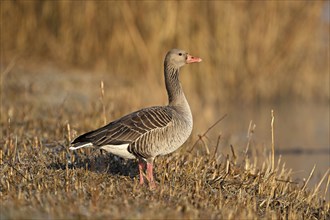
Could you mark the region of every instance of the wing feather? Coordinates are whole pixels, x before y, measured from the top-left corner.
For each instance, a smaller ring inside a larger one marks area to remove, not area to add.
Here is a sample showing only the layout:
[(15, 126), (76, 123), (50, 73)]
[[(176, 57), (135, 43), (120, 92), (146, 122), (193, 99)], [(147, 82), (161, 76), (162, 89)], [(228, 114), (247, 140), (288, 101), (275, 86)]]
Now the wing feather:
[(166, 127), (170, 123), (172, 119), (172, 110), (167, 107), (152, 107), (139, 110), (110, 123), (105, 126), (90, 132), (84, 134), (75, 139), (72, 143), (73, 145), (77, 145), (80, 143), (84, 143), (88, 142), (93, 143), (94, 146), (99, 147), (106, 145), (117, 145), (126, 143), (130, 144), (134, 142), (154, 129), (158, 129)]

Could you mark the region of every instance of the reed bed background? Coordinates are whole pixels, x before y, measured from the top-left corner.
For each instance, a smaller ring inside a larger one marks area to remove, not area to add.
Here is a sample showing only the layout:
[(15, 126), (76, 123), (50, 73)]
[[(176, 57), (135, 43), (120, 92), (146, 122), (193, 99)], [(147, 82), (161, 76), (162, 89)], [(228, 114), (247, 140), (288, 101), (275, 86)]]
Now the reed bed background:
[[(128, 78), (143, 79), (154, 76), (162, 83), (159, 76), (163, 56), (169, 48), (180, 47), (203, 58), (203, 64), (191, 70), (202, 74), (191, 74), (189, 86), (197, 90), (198, 94), (207, 97), (208, 102), (230, 101), (257, 102), (261, 100), (275, 101), (280, 99), (329, 100), (329, 36), (328, 32), (329, 22), (326, 17), (326, 1), (284, 1), (248, 2), (212, 1), (208, 2), (188, 1), (181, 2), (171, 1), (158, 2), (146, 1), (103, 1), (99, 2), (87, 1), (1, 1), (1, 41), (2, 69), (14, 57), (21, 59), (34, 57), (46, 59), (58, 63), (78, 66), (82, 68), (95, 68), (113, 75), (123, 75)], [(212, 89), (212, 94), (205, 90), (206, 86)]]
[[(277, 147), (271, 137), (270, 127), (271, 116), (268, 123), (269, 142), (257, 142), (254, 136), (257, 132), (252, 121), (250, 125), (233, 117), (230, 122), (246, 126), (248, 135), (244, 134), (243, 144), (237, 145), (226, 133), (221, 120), (214, 128), (209, 126), (226, 113), (225, 105), (239, 105), (239, 110), (264, 103), (271, 103), (300, 101), (316, 104), (329, 104), (329, 15), (325, 13), (328, 1), (259, 1), (253, 2), (143, 1), (1, 1), (0, 42), (1, 61), (0, 172), (0, 219), (49, 218), (81, 218), (85, 219), (106, 218), (192, 218), (235, 219), (243, 218), (328, 219), (330, 206), (328, 197), (330, 176), (328, 168), (322, 175), (316, 185), (308, 186), (315, 170), (315, 166), (301, 183), (292, 178), (293, 171), (285, 166), (285, 162), (271, 154), (271, 146)], [(181, 150), (168, 156), (157, 158), (155, 174), (160, 186), (154, 191), (138, 186), (136, 162), (123, 160), (117, 157), (88, 149), (74, 153), (68, 151), (69, 142), (77, 135), (104, 124), (127, 113), (145, 106), (166, 104), (167, 100), (163, 87), (162, 68), (163, 58), (168, 49), (177, 47), (203, 58), (203, 63), (182, 68), (181, 80), (194, 116), (194, 133)], [(278, 128), (284, 132), (293, 132), (275, 120), (275, 140)], [(306, 135), (310, 132), (306, 124)]]

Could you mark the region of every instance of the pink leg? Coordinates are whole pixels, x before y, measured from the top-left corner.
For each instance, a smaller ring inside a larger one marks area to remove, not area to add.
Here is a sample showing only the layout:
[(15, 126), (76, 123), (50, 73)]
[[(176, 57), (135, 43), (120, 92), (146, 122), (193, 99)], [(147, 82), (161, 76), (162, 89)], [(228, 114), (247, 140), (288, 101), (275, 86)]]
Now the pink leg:
[(147, 178), (149, 182), (149, 185), (151, 189), (155, 189), (156, 187), (153, 176), (153, 164), (148, 162), (147, 163)]
[(144, 183), (144, 176), (143, 174), (145, 166), (144, 162), (141, 160), (139, 160), (138, 164), (139, 170), (139, 174), (140, 172), (139, 176), (140, 180), (139, 181), (140, 185), (143, 185)]

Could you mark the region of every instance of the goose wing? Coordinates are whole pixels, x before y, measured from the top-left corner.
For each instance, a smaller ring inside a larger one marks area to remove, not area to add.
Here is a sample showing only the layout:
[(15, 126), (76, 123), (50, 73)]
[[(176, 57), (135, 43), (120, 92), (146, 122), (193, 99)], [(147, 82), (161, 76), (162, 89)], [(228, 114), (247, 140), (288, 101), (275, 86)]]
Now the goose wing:
[(95, 130), (89, 132), (82, 135), (77, 138), (71, 143), (75, 146), (88, 143), (92, 143), (94, 146), (99, 147), (106, 145), (114, 145), (129, 144), (135, 141), (140, 137), (149, 132), (155, 129), (164, 128), (171, 122), (172, 118), (172, 111), (167, 107), (162, 107), (158, 106), (156, 107), (146, 108), (132, 113), (110, 123), (105, 126)]

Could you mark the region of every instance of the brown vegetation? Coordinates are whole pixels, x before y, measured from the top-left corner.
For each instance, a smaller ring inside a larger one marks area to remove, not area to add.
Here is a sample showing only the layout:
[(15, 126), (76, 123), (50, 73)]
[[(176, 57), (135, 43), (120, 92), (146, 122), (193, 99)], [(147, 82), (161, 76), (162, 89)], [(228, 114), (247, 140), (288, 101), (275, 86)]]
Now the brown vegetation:
[[(61, 63), (78, 65), (80, 67), (94, 67), (113, 75), (128, 75), (135, 78), (158, 76), (163, 56), (169, 48), (180, 47), (203, 58), (204, 63), (191, 71), (203, 74), (192, 74), (189, 85), (198, 89), (198, 93), (204, 97), (208, 95), (208, 102), (239, 100), (245, 102), (294, 98), (309, 100), (329, 100), (329, 45), (328, 24), (323, 17), (323, 13), (326, 2), (320, 1), (312, 1), (222, 2), (214, 1), (206, 2), (186, 1), (182, 2), (170, 1), (159, 2), (147, 1), (142, 2), (104, 1), (100, 2), (86, 1), (1, 1), (1, 51), (3, 60), (9, 61), (15, 56), (24, 60), (28, 57), (46, 58)], [(211, 97), (208, 91), (204, 90), (205, 85), (213, 91)]]
[[(0, 219), (50, 218), (78, 218), (82, 219), (113, 218), (137, 219), (156, 218), (271, 219), (329, 219), (330, 204), (327, 198), (330, 179), (329, 169), (313, 189), (307, 185), (314, 173), (315, 166), (305, 182), (296, 182), (292, 177), (292, 170), (286, 167), (284, 162), (274, 158), (276, 133), (269, 137), (271, 145), (253, 142), (254, 127), (252, 123), (244, 146), (232, 146), (214, 126), (208, 135), (195, 135), (206, 130), (214, 119), (226, 113), (218, 109), (220, 103), (245, 102), (252, 104), (277, 100), (285, 101), (298, 100), (329, 102), (329, 83), (328, 24), (321, 19), (324, 2), (318, 1), (217, 2), (131, 1), (1, 1), (1, 44), (0, 189)], [(161, 74), (162, 59), (166, 51), (174, 47), (184, 48), (194, 55), (204, 58), (202, 64), (185, 68), (181, 77), (195, 120), (193, 135), (179, 151), (167, 156), (156, 158), (155, 171), (158, 188), (153, 191), (138, 185), (136, 161), (126, 161), (114, 156), (89, 149), (75, 152), (68, 151), (69, 142), (75, 136), (144, 106), (166, 103)], [(235, 119), (236, 123), (244, 123)]]
[[(187, 144), (180, 151), (168, 156), (156, 158), (156, 178), (159, 183), (157, 189), (153, 191), (139, 185), (137, 167), (134, 161), (126, 161), (114, 156), (102, 154), (98, 151), (81, 150), (77, 153), (69, 151), (67, 147), (74, 132), (67, 123), (60, 125), (53, 121), (44, 122), (28, 119), (27, 114), (25, 120), (29, 121), (19, 125), (10, 121), (6, 125), (6, 138), (2, 144), (0, 159), (1, 167), (0, 173), (1, 219), (52, 218), (81, 218), (86, 219), (109, 218), (139, 219), (172, 218), (254, 219), (262, 217), (280, 219), (329, 219), (330, 204), (324, 200), (327, 192), (321, 192), (318, 185), (313, 191), (305, 187), (309, 179), (304, 183), (297, 183), (291, 180), (291, 173), (280, 161), (272, 168), (272, 159), (265, 154), (252, 158), (247, 154), (236, 152), (233, 146), (231, 155), (224, 155), (212, 150), (212, 152), (201, 146), (202, 141), (197, 141), (197, 145), (192, 153), (188, 153), (187, 146), (193, 146), (191, 142)], [(54, 134), (62, 134), (63, 138), (55, 142), (49, 142), (43, 138)], [(329, 184), (329, 176), (326, 172), (320, 184), (328, 177), (327, 188)], [(208, 141), (202, 136), (203, 141)]]

